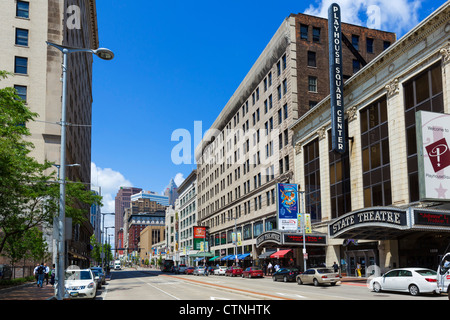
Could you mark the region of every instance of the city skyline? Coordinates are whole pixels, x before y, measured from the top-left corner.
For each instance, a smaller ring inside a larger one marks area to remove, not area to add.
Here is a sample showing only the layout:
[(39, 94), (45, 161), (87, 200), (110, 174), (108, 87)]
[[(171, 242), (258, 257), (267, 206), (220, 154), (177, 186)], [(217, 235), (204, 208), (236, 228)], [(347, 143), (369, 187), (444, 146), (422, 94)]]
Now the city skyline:
[[(162, 3), (141, 3), (140, 15), (147, 15), (145, 20), (128, 13), (132, 8), (125, 3), (97, 1), (100, 46), (109, 47), (117, 55), (110, 65), (102, 65), (94, 61), (92, 157), (92, 185), (101, 186), (104, 199), (103, 212), (111, 212), (115, 194), (120, 186), (134, 186), (162, 194), (171, 179), (178, 185), (196, 168), (196, 163), (176, 164), (171, 160), (171, 151), (181, 141), (172, 136), (178, 128), (192, 134), (191, 159), (195, 149), (195, 121), (201, 122), (201, 135), (209, 128), (284, 19), (290, 14), (299, 12), (326, 17), (326, 10), (331, 2), (327, 1), (306, 4), (290, 1), (284, 2), (275, 8), (265, 3), (239, 5), (232, 2), (224, 6), (199, 1), (194, 4), (177, 3), (169, 9)], [(359, 2), (336, 1), (341, 7), (343, 22), (378, 27), (384, 31), (396, 31), (398, 40), (445, 1), (397, 1), (395, 7), (389, 1), (373, 1)], [(160, 12), (168, 12), (166, 18)], [(112, 15), (121, 18), (112, 20)], [(131, 17), (134, 21), (125, 21)], [(116, 81), (123, 78), (128, 81)]]

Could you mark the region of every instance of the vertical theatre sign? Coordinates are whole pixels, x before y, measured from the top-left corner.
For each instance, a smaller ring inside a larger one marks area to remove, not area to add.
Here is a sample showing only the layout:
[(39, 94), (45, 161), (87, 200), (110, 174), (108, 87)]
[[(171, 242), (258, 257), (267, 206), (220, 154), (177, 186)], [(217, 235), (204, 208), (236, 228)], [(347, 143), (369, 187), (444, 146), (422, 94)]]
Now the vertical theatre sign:
[(341, 23), (341, 19), (340, 8), (338, 4), (334, 3), (329, 7), (328, 14), (328, 25), (329, 47), (329, 61), (330, 67), (329, 71), (330, 81), (330, 93), (331, 115), (332, 148), (333, 151), (343, 154), (346, 150), (346, 142), (347, 144), (344, 120), (344, 102), (343, 91), (342, 46)]
[(450, 114), (437, 113), (425, 111), (418, 111), (416, 114), (416, 134), (418, 159), (419, 183), (419, 190), (420, 200), (425, 200), (446, 201), (450, 200)]

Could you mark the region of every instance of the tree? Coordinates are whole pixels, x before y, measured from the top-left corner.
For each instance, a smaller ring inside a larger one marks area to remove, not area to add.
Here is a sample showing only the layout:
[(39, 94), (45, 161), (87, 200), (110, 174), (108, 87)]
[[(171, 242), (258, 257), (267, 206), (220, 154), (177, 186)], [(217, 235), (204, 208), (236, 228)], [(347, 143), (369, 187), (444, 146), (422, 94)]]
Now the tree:
[[(10, 241), (8, 248), (14, 248), (10, 243), (35, 227), (42, 227), (52, 225), (54, 216), (58, 214), (59, 196), (59, 185), (56, 180), (55, 172), (46, 173), (52, 164), (48, 161), (41, 163), (29, 155), (34, 146), (31, 142), (24, 140), (25, 137), (30, 136), (30, 132), (26, 124), (36, 118), (37, 114), (31, 111), (19, 97), (14, 88), (8, 87), (0, 89), (0, 253), (1, 255), (9, 238)], [(72, 218), (74, 223), (81, 223), (85, 218), (83, 207), (95, 204), (101, 205), (101, 197), (88, 190), (83, 183), (67, 181), (66, 192), (66, 216)], [(0, 70), (0, 80), (6, 78), (8, 73)]]

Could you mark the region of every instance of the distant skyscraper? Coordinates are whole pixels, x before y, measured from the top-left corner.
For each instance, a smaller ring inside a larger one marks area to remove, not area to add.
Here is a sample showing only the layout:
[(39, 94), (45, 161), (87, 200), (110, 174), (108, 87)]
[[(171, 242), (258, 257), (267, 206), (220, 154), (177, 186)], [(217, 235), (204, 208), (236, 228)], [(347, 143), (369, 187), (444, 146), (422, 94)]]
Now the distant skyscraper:
[(141, 192), (142, 190), (141, 188), (127, 187), (120, 187), (117, 194), (115, 198), (115, 248), (118, 248), (118, 241), (119, 239), (118, 234), (122, 227), (123, 229), (123, 217), (125, 209), (130, 207), (131, 195)]
[(175, 183), (173, 178), (172, 178), (169, 184), (164, 193), (164, 195), (168, 197), (169, 201), (169, 205), (173, 206), (175, 203), (175, 201), (178, 197), (177, 186)]

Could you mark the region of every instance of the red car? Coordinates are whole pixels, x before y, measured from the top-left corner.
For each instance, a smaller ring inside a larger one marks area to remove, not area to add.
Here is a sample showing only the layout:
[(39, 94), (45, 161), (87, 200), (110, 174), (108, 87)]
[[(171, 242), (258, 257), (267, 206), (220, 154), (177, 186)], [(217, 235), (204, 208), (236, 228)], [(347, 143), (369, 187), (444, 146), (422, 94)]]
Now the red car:
[(255, 277), (263, 277), (263, 272), (260, 268), (256, 267), (249, 267), (242, 272), (242, 277), (246, 277), (250, 278)]
[(225, 276), (235, 276), (242, 275), (243, 270), (241, 269), (243, 268), (238, 267), (230, 266), (232, 267), (228, 267), (225, 273)]
[(194, 268), (195, 267), (189, 267), (187, 268), (186, 268), (184, 273), (187, 274), (193, 274)]

